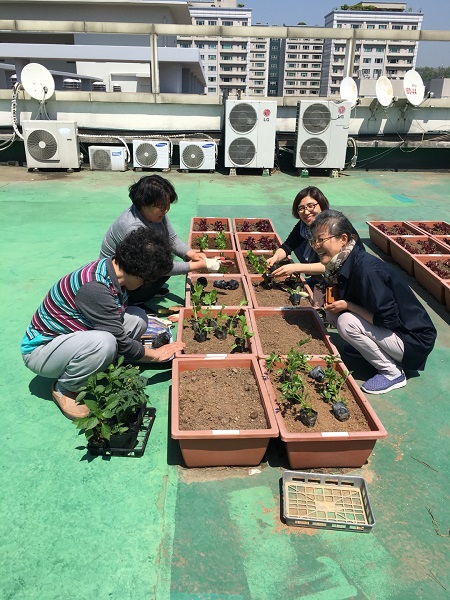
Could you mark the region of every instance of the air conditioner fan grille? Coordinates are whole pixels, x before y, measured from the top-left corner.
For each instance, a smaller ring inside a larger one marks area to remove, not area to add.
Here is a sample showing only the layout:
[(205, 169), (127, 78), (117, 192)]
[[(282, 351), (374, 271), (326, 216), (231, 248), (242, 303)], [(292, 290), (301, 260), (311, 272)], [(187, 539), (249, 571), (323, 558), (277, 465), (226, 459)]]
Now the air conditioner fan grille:
[(257, 113), (254, 107), (247, 103), (241, 103), (234, 106), (229, 113), (229, 119), (230, 125), (235, 132), (243, 134), (248, 133), (253, 130), (257, 122)]
[(155, 146), (149, 143), (141, 143), (137, 148), (135, 152), (136, 158), (140, 165), (147, 167), (151, 167), (155, 165), (158, 159), (158, 154)]
[(255, 157), (256, 153), (256, 148), (253, 142), (248, 138), (240, 137), (235, 139), (230, 143), (228, 151), (230, 159), (232, 163), (238, 166), (246, 166), (252, 162)]
[(182, 156), (183, 163), (189, 168), (196, 169), (200, 168), (204, 161), (205, 156), (203, 151), (201, 147), (195, 144), (190, 144), (183, 149)]
[(308, 133), (315, 134), (323, 133), (329, 126), (331, 121), (331, 113), (329, 109), (325, 104), (316, 103), (307, 107), (303, 114), (302, 121), (303, 127)]
[(94, 167), (100, 170), (111, 170), (111, 159), (109, 151), (102, 149), (96, 149), (92, 154), (92, 160)]
[(57, 149), (57, 141), (53, 135), (46, 130), (39, 129), (31, 132), (27, 137), (27, 148), (31, 156), (36, 160), (48, 160), (55, 156)]
[(302, 144), (299, 152), (300, 158), (303, 164), (310, 167), (315, 167), (320, 165), (325, 159), (328, 153), (328, 148), (326, 144), (322, 139), (318, 138), (309, 138)]

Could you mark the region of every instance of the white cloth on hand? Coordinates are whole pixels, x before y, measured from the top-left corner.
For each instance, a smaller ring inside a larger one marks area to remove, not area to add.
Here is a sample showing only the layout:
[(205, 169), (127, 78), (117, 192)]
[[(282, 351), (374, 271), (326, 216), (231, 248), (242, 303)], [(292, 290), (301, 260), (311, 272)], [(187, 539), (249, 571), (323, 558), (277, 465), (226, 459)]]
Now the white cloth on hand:
[(218, 257), (214, 257), (214, 258), (205, 258), (207, 270), (210, 273), (217, 273), (219, 270), (221, 266), (221, 262), (219, 258)]

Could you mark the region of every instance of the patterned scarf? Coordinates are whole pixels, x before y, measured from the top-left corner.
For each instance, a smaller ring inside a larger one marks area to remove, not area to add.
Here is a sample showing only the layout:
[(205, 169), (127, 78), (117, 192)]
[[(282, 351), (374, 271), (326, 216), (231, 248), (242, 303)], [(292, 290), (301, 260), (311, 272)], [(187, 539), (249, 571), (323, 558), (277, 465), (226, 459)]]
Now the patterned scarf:
[(336, 285), (338, 281), (338, 273), (343, 264), (348, 257), (352, 250), (355, 245), (355, 239), (350, 239), (346, 245), (342, 247), (341, 251), (330, 260), (325, 269), (323, 276), (328, 286)]
[[(305, 243), (303, 251), (303, 262), (305, 263), (318, 262), (318, 258), (315, 252), (309, 243)], [(299, 225), (299, 230), (301, 237), (308, 241), (312, 239), (312, 235), (310, 229), (304, 222), (300, 220)]]

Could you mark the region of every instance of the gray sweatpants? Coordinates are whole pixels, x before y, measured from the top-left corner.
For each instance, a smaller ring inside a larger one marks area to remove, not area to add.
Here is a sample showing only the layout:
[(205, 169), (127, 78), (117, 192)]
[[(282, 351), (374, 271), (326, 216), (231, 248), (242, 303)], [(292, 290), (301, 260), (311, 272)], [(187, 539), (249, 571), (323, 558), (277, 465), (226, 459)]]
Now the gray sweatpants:
[[(36, 374), (44, 377), (57, 379), (62, 387), (72, 391), (77, 391), (92, 374), (102, 371), (106, 366), (115, 360), (117, 353), (117, 343), (115, 338), (111, 333), (97, 330), (85, 331), (62, 335), (47, 343), (36, 348), (32, 353), (23, 355), (24, 364)], [(124, 329), (128, 336), (138, 340), (147, 329), (147, 316), (144, 310), (137, 307), (128, 307), (124, 317)]]
[(367, 321), (351, 312), (346, 312), (336, 315), (327, 310), (326, 317), (329, 322), (335, 325), (340, 336), (347, 342), (357, 349), (364, 358), (380, 373), (390, 378), (399, 377), (402, 371), (401, 366), (404, 353), (404, 344), (400, 337), (391, 330), (371, 324)]

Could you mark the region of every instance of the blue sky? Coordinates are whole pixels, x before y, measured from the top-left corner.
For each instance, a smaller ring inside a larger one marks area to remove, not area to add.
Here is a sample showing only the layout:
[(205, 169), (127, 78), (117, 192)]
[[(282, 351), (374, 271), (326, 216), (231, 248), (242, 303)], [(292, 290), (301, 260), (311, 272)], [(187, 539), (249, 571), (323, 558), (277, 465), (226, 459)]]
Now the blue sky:
[[(324, 26), (324, 16), (335, 8), (339, 8), (345, 2), (338, 0), (239, 0), (248, 8), (252, 8), (252, 24), (260, 23), (278, 25), (294, 25), (302, 21), (311, 26)], [(450, 30), (450, 19), (449, 0), (417, 0), (417, 2), (407, 2), (407, 9), (411, 8), (415, 12), (421, 11), (424, 16), (422, 29)], [(450, 66), (450, 43), (440, 42), (420, 42), (417, 66)], [(347, 4), (354, 4), (355, 3), (346, 0)]]

